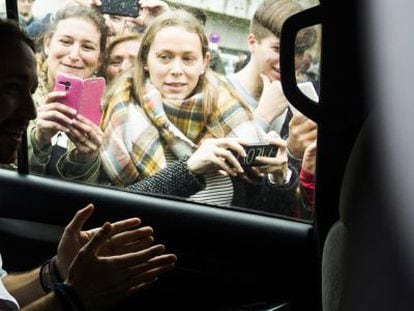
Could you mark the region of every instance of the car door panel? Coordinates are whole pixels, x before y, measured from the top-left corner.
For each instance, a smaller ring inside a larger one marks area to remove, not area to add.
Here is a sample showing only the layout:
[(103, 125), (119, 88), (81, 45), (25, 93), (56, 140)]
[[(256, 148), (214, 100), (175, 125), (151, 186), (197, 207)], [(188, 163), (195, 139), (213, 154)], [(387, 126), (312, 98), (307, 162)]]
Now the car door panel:
[[(4, 256), (5, 265), (15, 271), (29, 268), (23, 251), (30, 250), (30, 264), (39, 264), (55, 252), (59, 235), (77, 210), (91, 201), (97, 207), (86, 227), (99, 226), (105, 221), (113, 221), (127, 217), (140, 217), (144, 225), (151, 225), (155, 230), (156, 241), (165, 244), (168, 251), (178, 254), (177, 269), (167, 274), (136, 302), (154, 307), (154, 300), (163, 308), (166, 302), (180, 308), (193, 308), (195, 303), (201, 303), (197, 308), (214, 310), (223, 307), (231, 307), (254, 303), (285, 302), (297, 303), (309, 294), (307, 287), (315, 280), (310, 271), (315, 271), (312, 244), (312, 226), (306, 223), (249, 213), (234, 209), (227, 209), (140, 194), (128, 193), (117, 190), (72, 183), (38, 176), (22, 175), (12, 171), (0, 170), (0, 196), (1, 214), (0, 225), (1, 245), (19, 245), (18, 249), (5, 247)], [(156, 297), (167, 294), (171, 300), (163, 301)], [(22, 259), (17, 261), (12, 258)]]

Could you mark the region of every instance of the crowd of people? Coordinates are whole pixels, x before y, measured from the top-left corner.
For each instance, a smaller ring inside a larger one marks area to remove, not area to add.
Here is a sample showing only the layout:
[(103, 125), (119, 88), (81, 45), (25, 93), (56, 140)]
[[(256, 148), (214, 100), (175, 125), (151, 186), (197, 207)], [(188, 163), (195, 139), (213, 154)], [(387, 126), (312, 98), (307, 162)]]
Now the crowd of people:
[[(304, 9), (293, 0), (263, 0), (253, 16), (247, 40), (250, 55), (243, 67), (232, 75), (216, 71), (210, 66), (212, 55), (203, 22), (194, 10), (171, 8), (163, 1), (141, 1), (140, 15), (136, 18), (107, 15), (99, 12), (100, 0), (63, 1), (60, 8), (41, 19), (29, 21), (29, 16), (20, 11), (23, 32), (7, 39), (18, 47), (19, 55), (13, 55), (1, 48), (2, 60), (21, 57), (28, 66), (20, 68), (28, 78), (25, 85), (27, 98), (21, 100), (20, 129), (27, 128), (29, 163), (32, 172), (67, 180), (119, 187), (128, 191), (154, 193), (184, 197), (195, 201), (224, 206), (237, 206), (295, 217), (308, 217), (312, 214), (316, 153), (317, 124), (290, 108), (280, 84), (279, 46), (281, 26), (288, 17)], [(129, 264), (143, 264), (148, 268), (130, 272), (140, 275), (124, 276), (138, 281), (134, 284), (117, 285), (110, 283), (100, 285), (132, 293), (145, 287), (159, 274), (169, 270), (174, 265), (175, 255), (161, 255), (165, 247), (152, 245), (152, 228), (145, 227), (125, 233), (130, 228), (139, 225), (139, 219), (126, 220), (87, 232), (81, 231), (82, 225), (93, 211), (93, 205), (80, 210), (69, 225), (53, 261), (28, 274), (28, 278), (41, 281), (34, 290), (19, 287), (12, 274), (2, 279), (10, 294), (6, 300), (23, 305), (35, 304), (53, 306), (63, 293), (73, 304), (73, 288), (84, 304), (94, 306), (98, 303), (91, 298), (103, 294), (92, 292), (86, 280), (77, 277), (82, 269), (93, 271), (106, 265), (114, 265), (114, 255), (120, 262), (132, 252), (119, 245), (117, 254), (96, 250), (105, 248), (108, 241), (134, 241), (136, 261)], [(68, 93), (55, 90), (56, 76), (62, 73), (85, 79), (102, 75), (106, 81), (106, 88), (101, 107), (102, 118), (99, 126), (62, 102)], [(237, 158), (247, 156), (244, 147), (249, 144), (271, 144), (278, 150), (273, 156), (257, 156), (253, 166), (242, 166)], [(315, 29), (308, 28), (299, 32), (297, 39), (296, 60), (299, 69), (306, 53), (316, 43)], [(1, 130), (9, 123), (6, 112), (0, 121), (0, 138), (10, 142), (9, 132)], [(51, 268), (57, 271), (50, 286), (43, 285), (42, 273)], [(13, 163), (16, 145), (6, 154), (1, 154), (1, 163)], [(69, 245), (70, 234), (76, 234), (75, 245)], [(2, 23), (0, 27), (9, 29), (12, 24)], [(18, 119), (10, 110), (10, 120)], [(92, 260), (86, 264), (85, 256)], [(34, 1), (18, 1), (26, 4)], [(110, 291), (105, 298), (110, 299)]]
[[(211, 66), (212, 54), (204, 28), (207, 16), (202, 10), (193, 8), (170, 8), (164, 1), (142, 1), (138, 18), (103, 15), (99, 10), (100, 1), (72, 1), (68, 0), (56, 11), (37, 21), (36, 29), (25, 27), (26, 33), (37, 42), (36, 50), (39, 85), (34, 95), (37, 117), (28, 127), (29, 163), (32, 172), (74, 181), (121, 187), (125, 190), (178, 196), (205, 203), (226, 206), (235, 205), (295, 217), (310, 217), (312, 202), (311, 190), (314, 172), (305, 170), (313, 165), (302, 165), (304, 155), (311, 155), (310, 161), (315, 161), (314, 152), (304, 152), (316, 139), (317, 125), (301, 114), (292, 112), (281, 88), (279, 65), (279, 38), (283, 21), (304, 8), (292, 0), (273, 1), (265, 0), (258, 7), (252, 19), (247, 41), (250, 54), (247, 62), (237, 73), (227, 75)], [(60, 73), (74, 75), (83, 79), (100, 76), (106, 79), (106, 89), (102, 104), (102, 117), (100, 127), (63, 103), (66, 92), (55, 91), (56, 76)], [(258, 157), (254, 167), (242, 167), (236, 157), (246, 156), (243, 145), (260, 143), (272, 144), (279, 150), (274, 157)], [(297, 41), (297, 63), (299, 68), (306, 52), (316, 43), (316, 33), (314, 29), (309, 28), (300, 32)]]

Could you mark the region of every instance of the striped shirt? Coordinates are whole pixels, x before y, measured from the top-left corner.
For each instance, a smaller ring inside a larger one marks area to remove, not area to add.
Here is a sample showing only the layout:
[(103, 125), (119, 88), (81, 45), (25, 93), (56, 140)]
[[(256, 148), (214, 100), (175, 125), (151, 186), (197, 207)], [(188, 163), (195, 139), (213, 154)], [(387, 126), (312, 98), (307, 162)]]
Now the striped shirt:
[[(188, 200), (193, 201), (209, 204), (219, 205), (224, 206), (230, 206), (232, 203), (234, 191), (233, 184), (231, 178), (227, 176), (222, 175), (217, 172), (213, 172), (204, 175), (206, 183), (206, 188), (193, 195), (188, 198)], [(178, 160), (173, 153), (169, 149), (165, 148), (165, 154), (167, 165), (176, 160)]]

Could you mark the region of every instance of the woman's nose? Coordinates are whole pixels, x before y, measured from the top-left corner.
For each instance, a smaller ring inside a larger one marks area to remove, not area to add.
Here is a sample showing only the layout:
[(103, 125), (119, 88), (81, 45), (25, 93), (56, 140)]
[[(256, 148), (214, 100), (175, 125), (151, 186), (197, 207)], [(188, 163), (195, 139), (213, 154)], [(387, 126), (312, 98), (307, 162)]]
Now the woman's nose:
[(132, 67), (133, 65), (133, 64), (129, 59), (125, 59), (125, 61), (124, 59), (121, 65), (121, 70), (119, 71), (123, 72)]
[(75, 61), (79, 59), (80, 57), (80, 49), (79, 45), (73, 45), (70, 50), (69, 54), (69, 58), (73, 61)]
[(177, 75), (182, 74), (183, 70), (181, 61), (179, 60), (174, 60), (172, 64), (171, 73), (175, 75)]

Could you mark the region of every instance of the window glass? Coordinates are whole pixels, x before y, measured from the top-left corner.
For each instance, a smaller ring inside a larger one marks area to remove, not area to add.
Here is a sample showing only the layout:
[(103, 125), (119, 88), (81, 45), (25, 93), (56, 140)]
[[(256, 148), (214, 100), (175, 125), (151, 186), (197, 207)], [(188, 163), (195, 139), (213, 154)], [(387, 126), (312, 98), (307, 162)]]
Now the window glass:
[(0, 18), (5, 19), (7, 17), (6, 12), (6, 5), (5, 0), (0, 0)]
[[(39, 86), (34, 96), (38, 111), (37, 119), (28, 128), (29, 164), (32, 173), (76, 182), (89, 183), (140, 193), (169, 196), (229, 208), (236, 207), (309, 221), (312, 217), (316, 151), (316, 124), (297, 111), (285, 98), (280, 84), (279, 47), (280, 16), (286, 19), (291, 14), (318, 4), (318, 1), (300, 1), (301, 8), (295, 2), (287, 13), (279, 8), (263, 7), (262, 1), (248, 0), (226, 1), (188, 0), (166, 1), (170, 8), (180, 7), (188, 11), (177, 16), (167, 12), (160, 15), (173, 21), (157, 28), (160, 18), (152, 19), (152, 14), (167, 10), (163, 4), (156, 10), (144, 9), (146, 18), (131, 19), (78, 8), (61, 9), (64, 2), (40, 0), (19, 0), (20, 22), (38, 44), (38, 66)], [(296, 77), (302, 91), (316, 101), (319, 93), (320, 28), (312, 27), (299, 32), (297, 39)], [(250, 22), (260, 8), (255, 24)], [(280, 10), (273, 16), (268, 14), (273, 10)], [(104, 91), (102, 76), (107, 84)]]

